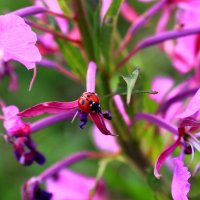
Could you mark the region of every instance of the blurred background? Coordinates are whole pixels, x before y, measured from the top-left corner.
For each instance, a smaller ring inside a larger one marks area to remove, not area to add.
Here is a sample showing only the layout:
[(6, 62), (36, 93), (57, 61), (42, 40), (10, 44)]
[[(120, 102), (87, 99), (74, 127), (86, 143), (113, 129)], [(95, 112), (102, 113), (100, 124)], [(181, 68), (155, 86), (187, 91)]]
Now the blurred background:
[[(38, 146), (38, 150), (46, 156), (47, 162), (42, 166), (35, 164), (29, 167), (21, 166), (15, 159), (11, 145), (7, 144), (4, 140), (0, 138), (0, 200), (20, 200), (20, 186), (29, 178), (37, 175), (50, 165), (70, 154), (76, 152), (83, 150), (96, 150), (91, 133), (91, 122), (82, 130), (78, 129), (79, 121), (78, 119), (72, 123), (68, 121), (59, 123), (34, 134), (33, 137)], [(9, 105), (15, 104), (22, 110), (38, 103), (48, 101), (70, 101), (78, 98), (85, 89), (84, 85), (77, 84), (64, 76), (53, 70), (38, 66), (37, 75), (36, 80), (31, 91), (28, 91), (29, 83), (32, 76), (32, 71), (27, 71), (21, 64), (16, 64), (16, 71), (19, 77), (19, 88), (17, 92), (9, 92), (7, 88), (9, 82), (8, 78), (3, 79), (0, 85), (0, 97)], [(104, 176), (107, 188), (113, 199), (120, 199), (127, 200), (131, 199), (150, 200), (155, 198), (147, 183), (142, 180), (129, 168), (120, 163), (114, 162), (108, 166)], [(176, 76), (176, 72), (172, 70), (170, 62), (160, 51), (156, 46), (145, 50), (135, 57), (135, 64), (143, 69), (145, 75), (150, 81), (155, 75), (165, 75)], [(30, 6), (31, 2), (26, 0), (22, 0), (14, 2), (13, 0), (0, 0), (0, 12), (1, 14), (21, 8), (25, 6)], [(71, 168), (91, 176), (95, 176), (97, 172), (98, 161), (85, 160), (75, 165)], [(140, 33), (138, 37), (143, 37), (153, 33), (153, 23), (147, 25)], [(137, 11), (142, 13), (148, 5), (139, 3), (132, 3)], [(128, 28), (128, 23), (121, 23), (123, 19), (119, 18), (120, 29), (122, 33)], [(0, 125), (0, 132), (5, 132)], [(159, 58), (155, 60), (155, 54)], [(149, 84), (146, 89), (150, 88)]]

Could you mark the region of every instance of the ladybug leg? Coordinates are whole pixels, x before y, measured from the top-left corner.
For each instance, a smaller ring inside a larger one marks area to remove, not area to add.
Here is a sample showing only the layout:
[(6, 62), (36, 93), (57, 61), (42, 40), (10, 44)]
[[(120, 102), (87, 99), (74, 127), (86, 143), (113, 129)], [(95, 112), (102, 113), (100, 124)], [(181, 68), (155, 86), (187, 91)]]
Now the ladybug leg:
[(102, 112), (102, 114), (105, 119), (110, 120), (112, 119), (111, 113), (108, 111), (104, 111), (106, 112)]
[(88, 120), (87, 119), (88, 113), (80, 111), (80, 115), (78, 116), (80, 116), (80, 120), (81, 122), (79, 126), (82, 130), (83, 128), (86, 124)]

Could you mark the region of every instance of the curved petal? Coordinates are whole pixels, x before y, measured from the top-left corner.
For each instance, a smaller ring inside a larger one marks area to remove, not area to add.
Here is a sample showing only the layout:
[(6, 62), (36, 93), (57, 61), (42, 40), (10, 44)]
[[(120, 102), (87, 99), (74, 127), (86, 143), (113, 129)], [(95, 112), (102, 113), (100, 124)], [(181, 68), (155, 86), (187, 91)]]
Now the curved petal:
[(16, 135), (17, 133), (24, 134), (28, 133), (30, 130), (30, 129), (29, 125), (22, 121), (21, 118), (16, 114), (20, 111), (19, 110), (16, 106), (12, 105), (9, 106), (3, 107), (2, 108), (2, 109), (4, 117), (3, 125), (7, 132), (10, 136)]
[(126, 124), (129, 125), (131, 124), (131, 121), (126, 111), (124, 104), (120, 95), (115, 95), (113, 98), (118, 109), (118, 110), (120, 113)]
[(188, 181), (191, 175), (187, 168), (188, 167), (185, 167), (183, 162), (179, 157), (175, 157), (177, 158), (174, 158), (174, 164), (175, 166), (173, 174), (173, 178), (171, 187), (171, 191), (173, 199), (174, 200), (188, 200), (187, 195), (190, 189), (190, 185)]
[(95, 92), (95, 87), (96, 75), (96, 71), (97, 67), (95, 62), (91, 61), (88, 65), (87, 73), (86, 82), (86, 91), (89, 92)]
[(25, 65), (27, 69), (31, 69), (35, 67), (35, 62), (37, 62), (41, 60), (41, 56), (39, 51), (35, 45), (35, 44), (37, 40), (36, 34), (31, 30), (30, 26), (28, 26), (22, 18), (16, 15), (8, 14), (9, 15), (4, 15), (0, 16), (0, 49), (3, 50), (4, 54), (3, 60), (6, 61), (11, 60), (15, 60), (20, 62)]
[(92, 120), (100, 131), (105, 135), (110, 135), (117, 136), (113, 134), (107, 129), (107, 128), (106, 126), (102, 115), (98, 113), (90, 113), (90, 116)]
[[(170, 77), (163, 77), (159, 76), (155, 78), (154, 77), (154, 81), (153, 79), (151, 90), (154, 91), (158, 91), (158, 94), (154, 95), (149, 95), (150, 98), (154, 100), (158, 103), (161, 103), (164, 99), (174, 84), (174, 80)], [(162, 87), (159, 86), (163, 85), (162, 86)]]
[[(120, 151), (120, 147), (118, 143), (117, 142), (116, 137), (106, 137), (105, 135), (101, 134), (100, 130), (95, 126), (94, 125), (92, 130), (93, 134), (93, 139), (95, 144), (99, 149), (104, 151), (116, 153)], [(105, 121), (106, 126), (113, 132), (111, 125), (109, 122)]]
[(173, 144), (162, 152), (159, 156), (155, 164), (154, 169), (154, 173), (155, 177), (159, 179), (162, 176), (159, 173), (159, 171), (164, 163), (166, 159), (169, 155), (173, 153), (173, 152), (180, 143), (180, 138), (178, 138)]
[(32, 107), (18, 113), (18, 116), (27, 117), (32, 117), (40, 115), (46, 113), (50, 114), (54, 114), (62, 112), (70, 111), (78, 108), (78, 100), (76, 100), (72, 102), (46, 102), (39, 104), (36, 105)]
[(185, 111), (181, 113), (176, 117), (178, 118), (184, 118), (189, 117), (196, 113), (196, 112), (200, 110), (200, 89), (198, 89), (198, 90), (194, 96), (191, 100)]
[[(72, 199), (76, 200), (81, 199), (88, 199), (90, 194), (91, 189), (95, 186), (95, 178), (86, 176), (82, 174), (71, 171), (71, 170), (64, 169), (59, 172), (55, 178), (54, 177), (50, 178), (47, 179), (46, 184), (47, 191), (52, 193), (54, 195), (53, 196), (52, 200)], [(97, 191), (92, 199), (97, 200), (101, 200), (99, 199), (105, 200), (107, 199), (105, 186), (101, 180), (101, 191), (97, 186)]]

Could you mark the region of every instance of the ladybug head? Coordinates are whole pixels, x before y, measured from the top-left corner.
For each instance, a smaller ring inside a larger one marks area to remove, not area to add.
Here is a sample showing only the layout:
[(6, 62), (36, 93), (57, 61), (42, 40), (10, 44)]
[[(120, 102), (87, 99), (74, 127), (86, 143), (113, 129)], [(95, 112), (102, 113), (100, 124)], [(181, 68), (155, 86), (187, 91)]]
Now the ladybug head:
[(90, 106), (90, 111), (96, 113), (101, 112), (101, 107), (99, 102), (95, 102), (91, 101), (89, 102)]

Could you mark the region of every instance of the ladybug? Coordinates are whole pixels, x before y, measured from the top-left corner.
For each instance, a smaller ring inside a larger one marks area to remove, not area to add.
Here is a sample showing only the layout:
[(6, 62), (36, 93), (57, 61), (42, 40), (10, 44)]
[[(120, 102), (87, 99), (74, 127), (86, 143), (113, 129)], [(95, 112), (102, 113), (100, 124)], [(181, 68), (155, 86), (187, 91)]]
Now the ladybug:
[(87, 113), (93, 112), (94, 113), (99, 113), (101, 112), (101, 108), (98, 95), (96, 93), (92, 92), (84, 92), (78, 100), (78, 106), (81, 111)]

